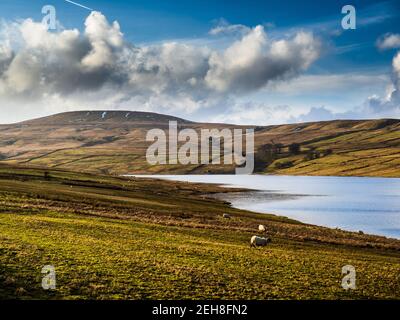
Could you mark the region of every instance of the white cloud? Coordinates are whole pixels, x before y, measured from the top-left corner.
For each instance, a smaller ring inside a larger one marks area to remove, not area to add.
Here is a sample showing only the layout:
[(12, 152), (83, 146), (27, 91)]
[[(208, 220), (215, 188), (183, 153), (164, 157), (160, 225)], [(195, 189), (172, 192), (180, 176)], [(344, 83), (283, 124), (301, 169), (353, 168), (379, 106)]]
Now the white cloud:
[(210, 68), (207, 73), (205, 80), (209, 88), (212, 88), (220, 92), (229, 91), (238, 92), (249, 91), (261, 88), (271, 81), (294, 77), (306, 69), (318, 58), (320, 49), (320, 42), (314, 38), (312, 34), (304, 32), (299, 32), (292, 39), (272, 40), (268, 40), (267, 35), (262, 26), (258, 26), (253, 29), (240, 40), (235, 42), (223, 52), (213, 52), (209, 59)]
[(9, 64), (11, 60), (13, 57), (13, 53), (11, 48), (6, 44), (1, 44), (0, 42), (0, 74), (2, 73)]
[(316, 108), (311, 108), (308, 112), (293, 118), (293, 122), (341, 119), (360, 119), (383, 118), (400, 118), (400, 52), (398, 52), (394, 58), (392, 63), (393, 69), (393, 82), (388, 85), (386, 96), (382, 97), (375, 95), (369, 97), (359, 106), (350, 111), (339, 113), (328, 109), (324, 107)]
[(377, 47), (381, 50), (393, 49), (400, 48), (400, 34), (396, 34), (388, 33), (378, 39), (376, 43)]
[(252, 30), (249, 27), (241, 24), (230, 24), (224, 20), (221, 20), (218, 25), (213, 28), (209, 31), (209, 34), (214, 36), (219, 35), (242, 34), (246, 34), (250, 32)]
[(0, 103), (10, 105), (20, 105), (25, 112), (24, 104), (40, 106), (49, 105), (49, 101), (57, 101), (54, 112), (91, 104), (91, 109), (104, 104), (109, 108), (119, 108), (123, 106), (131, 108), (139, 107), (164, 110), (170, 108), (168, 112), (183, 110), (188, 113), (204, 108), (213, 106), (240, 93), (253, 92), (274, 81), (296, 77), (310, 66), (319, 56), (320, 43), (311, 33), (299, 32), (290, 38), (269, 39), (263, 27), (248, 28), (246, 33), (223, 49), (212, 49), (206, 46), (174, 42), (166, 42), (156, 45), (137, 47), (125, 41), (118, 22), (109, 23), (104, 15), (98, 12), (92, 12), (85, 21), (85, 28), (82, 33), (76, 29), (50, 32), (41, 24), (28, 19), (21, 22), (10, 23), (2, 27), (0, 34)]
[(95, 69), (107, 65), (112, 65), (114, 59), (113, 52), (121, 48), (123, 44), (123, 37), (118, 22), (114, 21), (112, 25), (109, 24), (104, 15), (98, 12), (94, 12), (85, 20), (85, 34), (90, 42), (92, 47), (91, 51), (82, 59), (82, 65), (90, 69)]
[(388, 92), (386, 97), (381, 98), (377, 96), (373, 96), (369, 98), (364, 104), (364, 110), (371, 114), (379, 115), (382, 117), (400, 117), (400, 52), (398, 52), (393, 59), (392, 63), (393, 71), (393, 82), (388, 88)]
[(244, 102), (236, 102), (228, 109), (214, 118), (214, 122), (230, 123), (235, 124), (267, 125), (280, 124), (288, 122), (291, 119), (292, 115), (297, 113), (290, 107), (285, 105), (273, 106), (266, 103), (260, 103), (249, 101)]
[(395, 57), (394, 57), (392, 65), (393, 65), (393, 67), (395, 74), (397, 77), (397, 79), (400, 79), (400, 53), (399, 51)]
[(392, 62), (393, 70), (392, 82), (389, 77), (381, 74), (342, 74), (320, 75), (302, 75), (290, 81), (285, 81), (279, 82), (266, 89), (267, 97), (273, 93), (277, 93), (285, 95), (287, 102), (290, 95), (306, 94), (319, 95), (325, 91), (330, 94), (332, 91), (340, 93), (340, 90), (350, 87), (357, 89), (364, 87), (368, 88), (367, 92), (376, 89), (376, 82), (386, 85), (386, 95), (381, 97), (377, 95), (372, 95), (363, 102), (358, 105), (344, 111), (337, 111), (337, 108), (330, 106), (314, 106), (310, 107), (298, 105), (275, 105), (271, 103), (250, 101), (239, 102), (235, 102), (216, 118), (216, 122), (225, 122), (239, 124), (270, 125), (277, 124), (322, 121), (327, 121), (337, 119), (362, 119), (385, 118), (400, 118), (400, 53), (397, 53)]
[(331, 94), (334, 92), (338, 95), (344, 95), (348, 93), (348, 88), (350, 87), (354, 88), (351, 92), (359, 92), (370, 91), (390, 84), (391, 80), (389, 76), (381, 72), (353, 72), (349, 73), (311, 74), (303, 74), (287, 81), (276, 82), (266, 87), (263, 91), (270, 93), (275, 93), (287, 95), (312, 94), (312, 95)]
[[(234, 123), (275, 124), (300, 121), (327, 120), (337, 118), (360, 118), (391, 117), (399, 115), (400, 53), (393, 58), (393, 77), (375, 73), (360, 73), (317, 75), (304, 73), (320, 55), (321, 43), (312, 33), (301, 31), (291, 32), (289, 36), (281, 34), (271, 38), (261, 25), (251, 28), (239, 25), (221, 25), (210, 32), (215, 35), (233, 33), (235, 37), (223, 37), (226, 45), (217, 48), (190, 41), (166, 42), (138, 47), (126, 41), (117, 22), (109, 23), (101, 13), (94, 12), (86, 19), (83, 33), (75, 29), (49, 32), (40, 24), (29, 19), (0, 26), (0, 111), (11, 119), (17, 119), (70, 110), (91, 109), (131, 109), (179, 114), (191, 118), (194, 113), (203, 120)], [(383, 97), (372, 96), (351, 112), (339, 112), (331, 105), (326, 106), (320, 102), (333, 93), (337, 96), (353, 87), (360, 95), (376, 91), (377, 82), (380, 88), (388, 84), (387, 95)], [(286, 99), (297, 94), (319, 96), (317, 103), (288, 106), (282, 98), (276, 104), (267, 99), (277, 94)], [(382, 38), (384, 48), (395, 47), (394, 37), (390, 41)], [(252, 100), (251, 95), (264, 94), (263, 100)]]

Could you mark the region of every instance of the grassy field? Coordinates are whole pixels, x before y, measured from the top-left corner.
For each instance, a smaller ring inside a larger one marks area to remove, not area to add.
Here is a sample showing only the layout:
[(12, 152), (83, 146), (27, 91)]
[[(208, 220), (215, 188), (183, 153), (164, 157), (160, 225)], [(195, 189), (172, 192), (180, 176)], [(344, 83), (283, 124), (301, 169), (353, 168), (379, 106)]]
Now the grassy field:
[[(396, 177), (400, 177), (400, 130), (393, 131), (381, 128), (372, 131), (350, 132), (344, 133), (336, 137), (326, 137), (316, 141), (312, 141), (303, 142), (302, 147), (302, 152), (298, 155), (283, 155), (283, 157), (275, 161), (267, 170), (267, 172), (292, 175), (312, 175), (335, 176), (367, 176)], [(277, 168), (277, 162), (284, 162), (291, 163), (290, 168)], [(311, 159), (306, 158), (311, 152), (320, 154), (319, 158)], [(328, 155), (323, 155), (324, 150), (332, 150), (332, 153)]]
[[(130, 179), (57, 170), (43, 170), (20, 166), (3, 166), (0, 170), (0, 299), (220, 299), (341, 299), (400, 298), (400, 241), (393, 239), (307, 225), (282, 217), (253, 213), (231, 208), (228, 204), (206, 196), (211, 193), (232, 191), (214, 186), (141, 179)], [(266, 248), (249, 248), (249, 238), (256, 233), (259, 223), (266, 224), (273, 242)], [(348, 291), (341, 288), (342, 266), (351, 264), (357, 269), (357, 289)], [(52, 265), (56, 268), (57, 290), (46, 291), (41, 288), (41, 270), (44, 265)], [(232, 219), (223, 219), (223, 213), (231, 214)]]

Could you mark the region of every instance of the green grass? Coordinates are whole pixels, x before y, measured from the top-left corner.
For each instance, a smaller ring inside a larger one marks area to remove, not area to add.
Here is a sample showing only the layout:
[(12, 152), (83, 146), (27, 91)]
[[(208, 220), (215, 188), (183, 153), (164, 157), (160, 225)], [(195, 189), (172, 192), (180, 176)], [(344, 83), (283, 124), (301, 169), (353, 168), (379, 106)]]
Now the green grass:
[[(288, 219), (271, 215), (262, 215), (234, 209), (215, 199), (204, 199), (204, 193), (222, 191), (214, 186), (196, 186), (185, 183), (145, 180), (129, 180), (115, 177), (90, 175), (64, 171), (50, 171), (50, 178), (44, 179), (43, 170), (2, 166), (0, 173), (0, 299), (274, 299), (400, 299), (400, 241), (378, 237), (307, 225)], [(267, 225), (273, 241), (267, 248), (249, 248), (249, 238), (256, 233), (259, 222)], [(344, 291), (341, 286), (341, 267), (352, 264), (357, 270), (357, 290)], [(56, 269), (57, 290), (47, 292), (41, 288), (41, 267), (52, 264)], [(222, 213), (232, 214), (232, 220), (222, 219)]]
[[(116, 299), (143, 299), (222, 298), (226, 299), (307, 298), (323, 299), (342, 298), (398, 298), (399, 288), (399, 257), (386, 257), (377, 253), (331, 248), (326, 246), (278, 241), (266, 249), (258, 250), (250, 249), (247, 244), (248, 237), (241, 234), (228, 234), (220, 231), (200, 230), (97, 218), (90, 218), (48, 212), (34, 215), (18, 214), (3, 216), (1, 220), (1, 277), (9, 284), (1, 290), (2, 297), (13, 298), (17, 292), (24, 292), (21, 298)], [(55, 292), (40, 291), (41, 267), (47, 264), (56, 266), (58, 288)], [(358, 290), (345, 292), (340, 286), (342, 266), (347, 264), (355, 265), (358, 275)], [(5, 270), (16, 270), (10, 273), (4, 278)]]

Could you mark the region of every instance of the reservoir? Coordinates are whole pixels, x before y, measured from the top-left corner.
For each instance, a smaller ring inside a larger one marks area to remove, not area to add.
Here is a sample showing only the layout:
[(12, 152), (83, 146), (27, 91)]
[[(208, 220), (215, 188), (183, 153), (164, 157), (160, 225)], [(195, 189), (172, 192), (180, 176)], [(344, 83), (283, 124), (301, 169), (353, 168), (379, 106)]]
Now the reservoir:
[(258, 191), (221, 194), (220, 198), (230, 202), (234, 207), (263, 213), (270, 213), (291, 218), (307, 223), (352, 231), (362, 231), (366, 233), (386, 236), (400, 239), (400, 178), (341, 177), (287, 176), (253, 175), (134, 175), (138, 177), (147, 177), (199, 183), (210, 183), (232, 187), (245, 188)]

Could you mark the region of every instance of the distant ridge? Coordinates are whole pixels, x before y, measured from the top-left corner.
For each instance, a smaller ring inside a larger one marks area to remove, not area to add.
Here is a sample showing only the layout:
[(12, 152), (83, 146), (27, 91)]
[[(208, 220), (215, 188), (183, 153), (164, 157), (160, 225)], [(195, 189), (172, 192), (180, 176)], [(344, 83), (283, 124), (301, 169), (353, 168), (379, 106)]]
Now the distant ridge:
[(102, 123), (129, 123), (133, 122), (148, 123), (165, 123), (169, 121), (176, 121), (179, 123), (193, 123), (193, 122), (180, 118), (168, 115), (149, 112), (131, 111), (120, 111), (98, 110), (93, 111), (74, 111), (61, 113), (39, 118), (21, 122), (21, 124), (30, 125), (42, 124), (49, 125), (85, 124)]
[(180, 129), (184, 128), (193, 129), (200, 133), (200, 129), (247, 128), (255, 128), (255, 172), (270, 174), (340, 176), (363, 176), (400, 177), (400, 119), (350, 120), (339, 120), (263, 126), (238, 126), (227, 124), (193, 122), (173, 116), (148, 112), (95, 110), (67, 112), (13, 124), (0, 125), (0, 163), (18, 164), (39, 167), (54, 168), (110, 174), (126, 174), (130, 173), (151, 174), (189, 174), (232, 173), (235, 169), (234, 165), (204, 165), (200, 164), (182, 165), (150, 165), (146, 159), (146, 152), (152, 142), (146, 139), (148, 131), (155, 128), (168, 130), (168, 121), (177, 121)]

